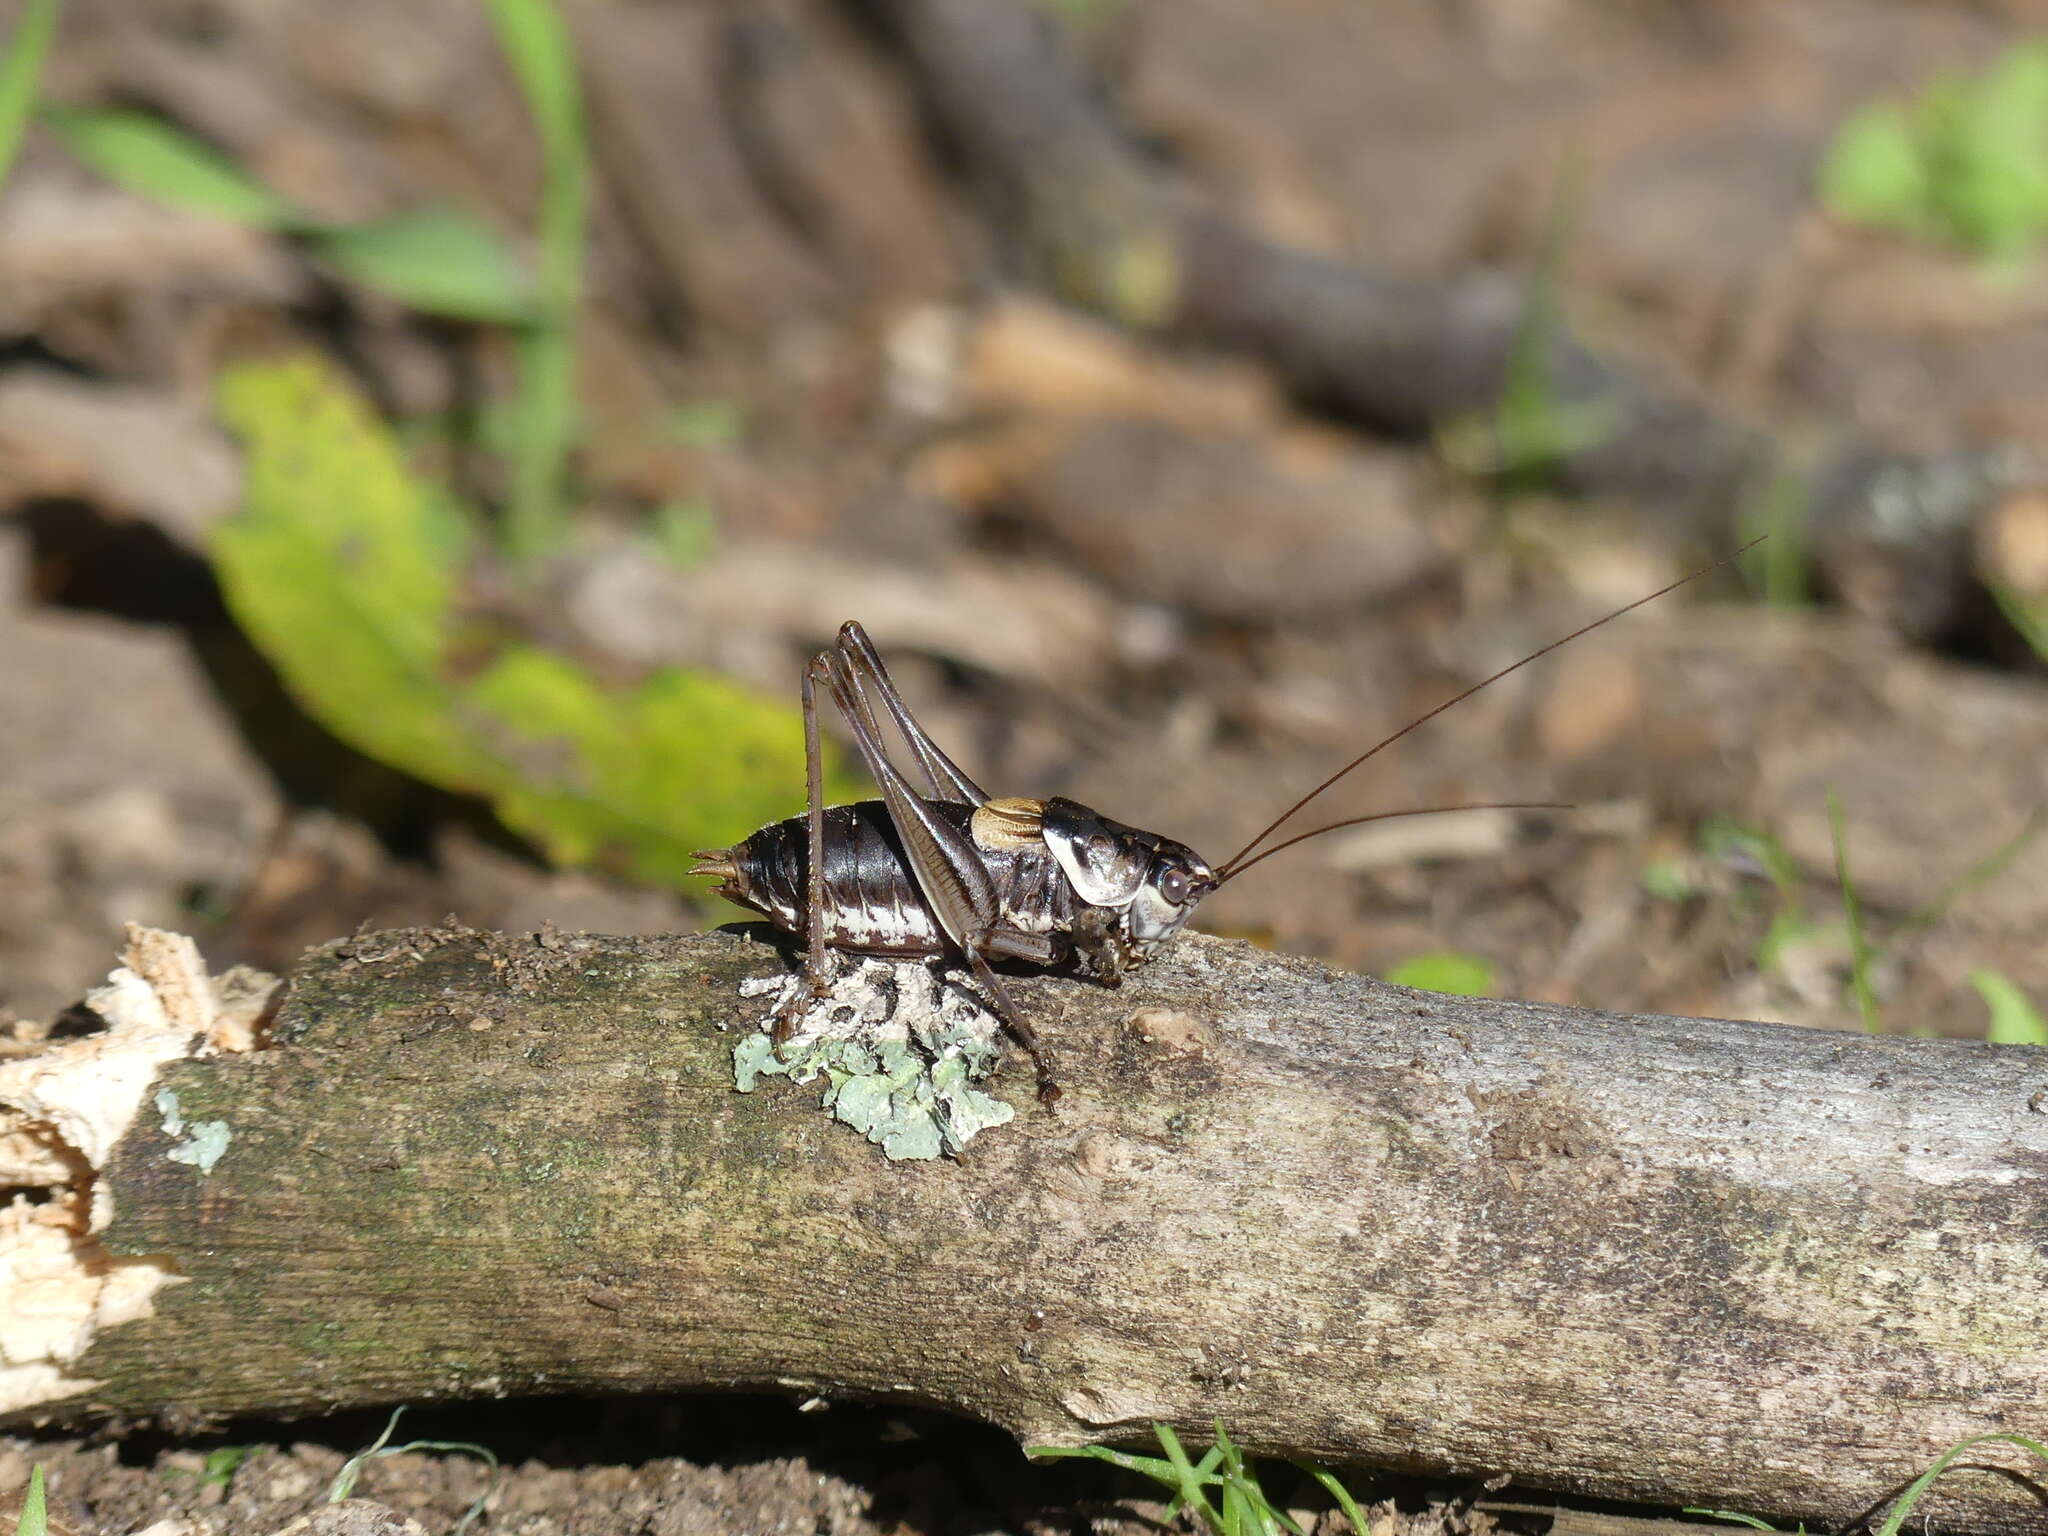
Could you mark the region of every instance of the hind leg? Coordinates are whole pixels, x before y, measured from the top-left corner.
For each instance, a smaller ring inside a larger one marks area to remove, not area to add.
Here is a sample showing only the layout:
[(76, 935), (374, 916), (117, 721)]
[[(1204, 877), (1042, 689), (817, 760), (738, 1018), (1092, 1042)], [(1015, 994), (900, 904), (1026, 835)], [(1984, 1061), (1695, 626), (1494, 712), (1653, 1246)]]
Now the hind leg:
[(801, 693), (805, 740), (807, 795), (807, 875), (805, 897), (805, 954), (801, 985), (790, 992), (776, 1010), (770, 1031), (777, 1050), (788, 1043), (798, 1022), (811, 1005), (829, 991), (834, 979), (831, 951), (827, 941), (827, 922), (822, 751), (814, 685), (827, 661), (819, 655), (806, 667)]

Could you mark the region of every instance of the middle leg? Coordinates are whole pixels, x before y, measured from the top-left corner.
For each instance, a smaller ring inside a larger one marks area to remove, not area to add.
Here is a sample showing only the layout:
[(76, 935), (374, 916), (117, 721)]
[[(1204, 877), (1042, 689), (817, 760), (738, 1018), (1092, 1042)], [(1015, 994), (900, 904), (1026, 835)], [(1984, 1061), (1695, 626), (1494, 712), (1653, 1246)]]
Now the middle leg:
[(1049, 1106), (1061, 1097), (1052, 1054), (991, 965), (988, 956), (1011, 952), (1016, 957), (1044, 965), (1054, 957), (1043, 950), (1044, 940), (1037, 935), (1007, 934), (999, 931), (983, 941), (962, 946), (972, 973), (1004, 1028), (1022, 1045), (1034, 1061), (1040, 1102)]

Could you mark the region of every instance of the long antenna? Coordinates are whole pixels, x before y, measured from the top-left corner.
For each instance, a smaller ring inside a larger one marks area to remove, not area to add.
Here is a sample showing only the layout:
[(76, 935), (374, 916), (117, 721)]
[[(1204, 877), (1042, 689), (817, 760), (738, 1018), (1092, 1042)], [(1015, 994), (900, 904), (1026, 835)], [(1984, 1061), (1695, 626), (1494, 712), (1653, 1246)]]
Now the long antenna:
[(1533, 802), (1493, 802), (1464, 805), (1453, 805), (1382, 812), (1347, 818), (1289, 838), (1227, 869), (1215, 881), (1218, 886), (1241, 875), (1264, 860), (1293, 846), (1329, 832), (1367, 823), (1403, 817), (1485, 810), (1529, 811), (1536, 810), (1572, 810), (1573, 806), (1566, 803)]
[(1219, 882), (1230, 879), (1245, 866), (1243, 862), (1259, 844), (1333, 785), (1388, 747), (1467, 698), (1568, 643), (1729, 564), (1764, 541), (1769, 535), (1760, 535), (1728, 555), (1567, 634), (1458, 693), (1379, 742), (1337, 770), (1272, 821), (1220, 868)]

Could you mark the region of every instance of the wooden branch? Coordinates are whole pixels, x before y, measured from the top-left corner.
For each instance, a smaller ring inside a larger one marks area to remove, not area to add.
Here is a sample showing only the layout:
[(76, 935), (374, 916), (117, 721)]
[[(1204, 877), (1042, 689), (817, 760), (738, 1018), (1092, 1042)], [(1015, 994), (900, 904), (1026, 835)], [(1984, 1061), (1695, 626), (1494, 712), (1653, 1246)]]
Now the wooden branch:
[[(2048, 1056), (2025, 1049), (1437, 997), (1195, 936), (1115, 993), (1075, 979), (1019, 976), (1016, 990), (1059, 1050), (1068, 1091), (1055, 1112), (1036, 1107), (1021, 1055), (995, 1085), (1018, 1109), (956, 1162), (896, 1163), (818, 1110), (818, 1090), (775, 1080), (735, 1093), (732, 1050), (763, 1009), (740, 984), (784, 970), (777, 951), (744, 938), (517, 938), (453, 928), (361, 937), (314, 952), (294, 979), (266, 1049), (168, 1062), (134, 1087), (145, 1106), (90, 1181), (111, 1215), (80, 1247), (104, 1275), (138, 1265), (176, 1273), (133, 1321), (106, 1306), (95, 1338), (7, 1417), (75, 1419), (104, 1411), (185, 1418), (508, 1393), (763, 1388), (930, 1403), (1003, 1424), (1027, 1444), (1146, 1439), (1155, 1419), (1202, 1439), (1215, 1416), (1257, 1451), (1450, 1475), (1497, 1474), (1569, 1494), (1725, 1507), (1833, 1524), (1868, 1510), (1964, 1436), (2042, 1429), (2048, 1394)], [(1979, 1532), (2041, 1529), (2040, 1489), (2017, 1473), (1964, 1472), (1940, 1484), (1943, 1511)]]
[[(1437, 278), (1397, 275), (1284, 247), (1245, 229), (1175, 186), (1123, 130), (1048, 18), (1033, 4), (958, 0), (863, 0), (884, 25), (924, 99), (939, 143), (977, 189), (1013, 255), (1063, 299), (1136, 329), (1257, 357), (1302, 401), (1389, 434), (1419, 436), (1464, 419), (1491, 419), (1506, 396), (1518, 349), (1561, 422), (1596, 423), (1564, 432), (1546, 469), (1564, 489), (1625, 501), (1717, 547), (1735, 540), (1746, 505), (1761, 505), (1782, 453), (1775, 435), (1584, 346), (1563, 323), (1530, 324), (1528, 277), (1484, 268)], [(1862, 609), (1918, 639), (1943, 638), (1984, 619), (1969, 546), (1975, 517), (2040, 472), (2008, 450), (1902, 454), (1842, 427), (1809, 457), (1802, 451), (1806, 501), (1775, 537), (1803, 538), (1826, 579)]]

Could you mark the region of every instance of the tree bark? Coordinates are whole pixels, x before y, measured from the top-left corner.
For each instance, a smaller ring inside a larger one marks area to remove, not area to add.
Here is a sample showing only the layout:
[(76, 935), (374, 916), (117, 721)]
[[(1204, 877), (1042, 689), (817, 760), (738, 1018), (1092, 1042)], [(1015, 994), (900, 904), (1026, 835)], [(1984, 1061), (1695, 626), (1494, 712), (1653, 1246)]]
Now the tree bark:
[[(778, 951), (740, 937), (518, 939), (456, 928), (362, 937), (314, 952), (293, 979), (267, 1048), (162, 1067), (184, 1125), (223, 1123), (225, 1151), (203, 1172), (153, 1114), (140, 1115), (99, 1174), (113, 1262), (151, 1257), (184, 1277), (156, 1293), (153, 1316), (106, 1327), (69, 1372), (94, 1383), (33, 1415), (274, 1413), (472, 1395), (758, 1387), (929, 1403), (1000, 1423), (1026, 1444), (1145, 1440), (1157, 1419), (1201, 1440), (1215, 1417), (1255, 1451), (1459, 1476), (1498, 1474), (1567, 1494), (1723, 1507), (1833, 1524), (1867, 1511), (1964, 1436), (2041, 1429), (2048, 1388), (2048, 1055), (2020, 1048), (1446, 998), (1194, 936), (1115, 992), (1068, 978), (1019, 976), (1016, 990), (1061, 1054), (1066, 1097), (1040, 1109), (1020, 1057), (997, 1083), (1018, 1111), (955, 1160), (900, 1165), (818, 1111), (818, 1090), (775, 1080), (735, 1093), (732, 1050), (764, 1006), (739, 997), (742, 979), (782, 973)], [(1937, 1486), (1947, 1516), (1982, 1532), (2043, 1528), (2040, 1490), (2020, 1475), (1962, 1472)]]

